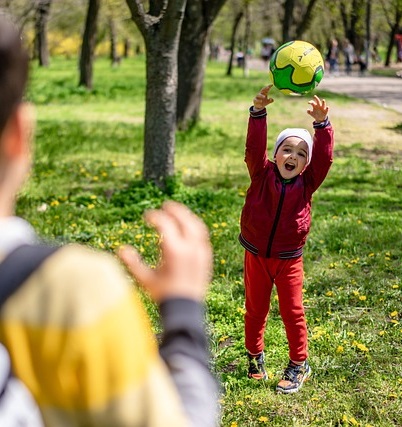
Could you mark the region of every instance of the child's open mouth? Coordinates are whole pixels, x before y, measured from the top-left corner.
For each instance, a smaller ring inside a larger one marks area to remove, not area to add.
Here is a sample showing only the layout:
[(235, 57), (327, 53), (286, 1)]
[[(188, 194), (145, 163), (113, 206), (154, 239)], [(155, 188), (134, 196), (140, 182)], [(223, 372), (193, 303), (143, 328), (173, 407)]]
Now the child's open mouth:
[(295, 169), (295, 165), (291, 164), (285, 164), (285, 169), (288, 171), (293, 171)]

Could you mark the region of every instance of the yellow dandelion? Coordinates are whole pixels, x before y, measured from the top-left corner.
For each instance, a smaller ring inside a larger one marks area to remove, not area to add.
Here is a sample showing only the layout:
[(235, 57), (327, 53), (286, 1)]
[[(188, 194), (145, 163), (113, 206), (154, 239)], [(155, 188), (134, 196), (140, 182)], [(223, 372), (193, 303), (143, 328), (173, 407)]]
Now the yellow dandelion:
[(336, 350), (336, 353), (343, 353), (344, 351), (344, 347), (340, 345), (339, 345)]
[(223, 273), (219, 275), (221, 276), (220, 277), (224, 278), (225, 277), (227, 276)]
[(392, 399), (396, 399), (398, 396), (396, 393), (392, 392), (388, 394), (388, 398)]
[(242, 401), (236, 401), (236, 405), (241, 406), (245, 405), (244, 404), (244, 402)]
[(93, 181), (98, 181), (99, 179), (99, 177), (98, 176), (94, 176), (92, 177)]
[(227, 223), (226, 222), (222, 222), (221, 225), (222, 227), (226, 227), (227, 225)]
[(373, 253), (369, 253), (368, 255), (369, 257), (373, 257), (376, 255)]
[(95, 207), (95, 205), (94, 204), (90, 204), (87, 206), (87, 209), (91, 210), (89, 209), (94, 209)]
[(392, 286), (392, 289), (399, 289), (399, 285), (395, 284)]
[(355, 290), (352, 292), (354, 296), (358, 296), (359, 295), (359, 291), (357, 290)]
[(98, 198), (97, 197), (96, 195), (92, 195), (91, 194), (90, 199), (94, 200)]
[(113, 167), (117, 167), (118, 165), (119, 164), (115, 161), (113, 161), (112, 164)]
[(144, 236), (141, 234), (137, 234), (136, 236), (135, 234), (135, 239), (137, 239), (137, 240), (142, 238)]
[(237, 422), (232, 422), (230, 426), (231, 427), (238, 427), (238, 426)]
[(360, 343), (356, 341), (354, 341), (352, 345), (356, 347), (359, 350), (363, 352), (369, 352), (369, 349), (362, 343)]
[(268, 418), (264, 416), (262, 416), (258, 418), (258, 421), (265, 423), (268, 422)]
[(326, 294), (326, 296), (331, 297), (335, 294), (331, 291), (328, 291)]
[(219, 228), (219, 224), (215, 223), (213, 223), (212, 226), (214, 228)]
[(367, 299), (367, 297), (363, 295), (361, 295), (360, 297), (359, 295), (359, 300), (364, 301), (368, 300)]
[(58, 200), (54, 200), (49, 204), (52, 206), (58, 206), (60, 204)]
[(397, 317), (398, 316), (398, 312), (396, 311), (394, 311), (390, 313), (390, 317)]
[(379, 331), (378, 333), (380, 336), (384, 336), (386, 333), (386, 331), (382, 330), (383, 331)]
[(221, 259), (220, 262), (222, 265), (226, 263), (226, 260), (225, 259)]

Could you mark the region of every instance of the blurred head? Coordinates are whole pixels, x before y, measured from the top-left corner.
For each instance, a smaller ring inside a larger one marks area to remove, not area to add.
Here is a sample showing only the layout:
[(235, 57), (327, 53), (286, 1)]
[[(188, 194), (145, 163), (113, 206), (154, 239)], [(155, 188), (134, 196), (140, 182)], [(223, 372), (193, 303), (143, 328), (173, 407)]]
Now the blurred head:
[(13, 211), (15, 195), (24, 181), (30, 167), (30, 142), (34, 121), (33, 108), (22, 101), (27, 82), (29, 57), (23, 46), (18, 30), (6, 16), (0, 14), (0, 216), (10, 215)]
[(0, 134), (2, 133), (9, 118), (19, 105), (21, 104), (26, 85), (28, 73), (28, 55), (22, 44), (19, 32), (7, 17), (0, 15)]

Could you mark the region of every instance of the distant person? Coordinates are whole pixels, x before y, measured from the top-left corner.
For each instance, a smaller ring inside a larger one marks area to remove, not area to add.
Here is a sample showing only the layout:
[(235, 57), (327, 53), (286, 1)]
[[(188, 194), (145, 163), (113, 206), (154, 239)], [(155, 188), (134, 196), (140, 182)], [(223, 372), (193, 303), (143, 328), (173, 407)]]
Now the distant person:
[(269, 62), (272, 55), (274, 51), (274, 47), (272, 44), (264, 43), (263, 43), (260, 54), (262, 59), (266, 65)]
[(28, 76), (28, 54), (22, 46), (20, 35), (5, 17), (0, 18), (0, 293), (10, 293), (0, 309), (0, 340), (10, 355), (13, 374), (25, 384), (35, 398), (47, 427), (129, 426), (213, 426), (217, 424), (216, 383), (208, 368), (208, 353), (204, 322), (204, 296), (211, 276), (212, 253), (206, 226), (183, 205), (167, 201), (161, 209), (148, 212), (145, 219), (163, 236), (160, 244), (161, 262), (154, 270), (146, 266), (132, 246), (122, 249), (120, 255), (130, 272), (144, 287), (159, 306), (163, 325), (160, 354), (144, 308), (125, 271), (112, 255), (74, 244), (57, 248), (25, 279), (21, 279), (21, 272), (29, 266), (43, 249), (34, 231), (26, 221), (15, 216), (15, 198), (30, 170), (31, 160), (31, 137), (34, 125), (33, 108), (22, 100)]
[(367, 70), (367, 62), (366, 53), (364, 50), (358, 57), (357, 62), (359, 66), (359, 74), (360, 76), (364, 76)]
[(312, 108), (306, 111), (314, 119), (313, 126), (315, 131), (313, 139), (307, 129), (288, 128), (279, 133), (273, 151), (273, 160), (269, 160), (267, 153), (267, 108), (274, 100), (268, 97), (271, 86), (266, 86), (255, 97), (250, 112), (245, 153), (245, 160), (251, 180), (241, 216), (241, 230), (239, 241), (245, 250), (244, 265), (245, 300), (245, 344), (249, 361), (248, 378), (260, 380), (266, 378), (264, 348), (264, 333), (270, 306), (271, 292), (275, 284), (279, 300), (279, 309), (285, 328), (289, 349), (289, 362), (276, 388), (279, 393), (293, 393), (298, 391), (311, 374), (308, 358), (307, 328), (302, 298), (303, 292), (303, 249), (310, 229), (312, 196), (325, 179), (333, 160), (333, 130), (328, 119), (328, 108), (325, 101), (315, 96), (309, 103)]
[(332, 39), (329, 46), (326, 58), (329, 65), (329, 73), (332, 74), (337, 74), (339, 69), (339, 51), (338, 42), (336, 39)]
[(345, 71), (347, 75), (350, 75), (352, 71), (352, 67), (355, 62), (356, 58), (355, 50), (353, 44), (347, 39), (345, 39), (343, 49), (343, 51), (345, 59)]

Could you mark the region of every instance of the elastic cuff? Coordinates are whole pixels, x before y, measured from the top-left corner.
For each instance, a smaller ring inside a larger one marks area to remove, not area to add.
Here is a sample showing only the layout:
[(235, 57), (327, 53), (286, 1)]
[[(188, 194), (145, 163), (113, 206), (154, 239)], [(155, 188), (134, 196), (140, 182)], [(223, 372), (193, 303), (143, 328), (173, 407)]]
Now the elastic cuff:
[(264, 108), (260, 110), (255, 110), (253, 106), (252, 105), (249, 109), (250, 117), (255, 118), (262, 118), (267, 116), (267, 112), (266, 108)]
[(329, 118), (327, 117), (324, 121), (320, 122), (318, 122), (314, 121), (313, 123), (313, 127), (316, 128), (322, 128), (326, 127), (330, 125)]

